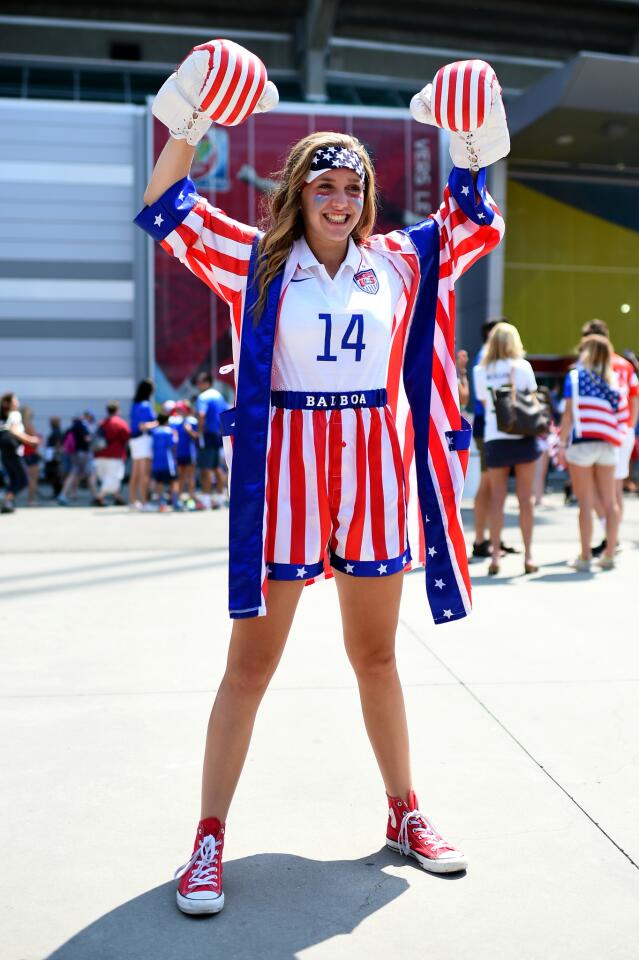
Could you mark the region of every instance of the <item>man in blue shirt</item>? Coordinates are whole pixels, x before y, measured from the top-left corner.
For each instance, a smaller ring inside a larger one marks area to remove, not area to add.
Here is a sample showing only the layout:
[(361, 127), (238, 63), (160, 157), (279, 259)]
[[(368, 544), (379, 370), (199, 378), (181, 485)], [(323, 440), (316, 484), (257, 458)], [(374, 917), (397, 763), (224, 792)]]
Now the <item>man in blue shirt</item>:
[[(196, 409), (198, 414), (200, 439), (199, 443), (198, 462), (202, 492), (200, 499), (205, 508), (218, 509), (224, 500), (224, 472), (220, 465), (220, 452), (222, 445), (222, 433), (220, 419), (220, 414), (228, 409), (228, 405), (219, 391), (214, 388), (211, 373), (203, 372), (198, 375), (196, 383), (199, 393), (196, 403)], [(216, 492), (212, 495), (212, 476), (215, 471), (216, 478)]]

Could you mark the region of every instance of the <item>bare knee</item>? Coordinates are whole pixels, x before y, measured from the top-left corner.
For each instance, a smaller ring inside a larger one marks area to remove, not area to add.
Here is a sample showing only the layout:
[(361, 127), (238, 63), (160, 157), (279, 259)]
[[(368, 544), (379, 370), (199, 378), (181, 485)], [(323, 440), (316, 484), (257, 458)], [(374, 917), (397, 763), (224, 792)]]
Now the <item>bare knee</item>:
[(396, 672), (396, 660), (393, 646), (385, 645), (355, 650), (351, 648), (348, 652), (349, 658), (358, 680), (365, 682), (384, 679)]
[(519, 493), (518, 492), (517, 497), (520, 510), (533, 510), (534, 504), (534, 495), (532, 491), (525, 490), (527, 491)]
[(237, 694), (249, 696), (260, 696), (265, 692), (277, 666), (278, 658), (269, 654), (259, 655), (252, 654), (236, 658), (228, 664), (223, 680), (223, 685)]
[(616, 499), (607, 501), (602, 504), (603, 512), (608, 522), (619, 519), (620, 513), (619, 506)]

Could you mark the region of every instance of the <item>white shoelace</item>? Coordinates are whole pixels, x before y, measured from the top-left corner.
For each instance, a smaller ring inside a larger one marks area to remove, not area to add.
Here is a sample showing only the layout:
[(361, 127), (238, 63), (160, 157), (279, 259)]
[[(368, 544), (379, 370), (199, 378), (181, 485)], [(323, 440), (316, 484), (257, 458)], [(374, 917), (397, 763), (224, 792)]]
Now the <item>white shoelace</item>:
[(188, 883), (189, 888), (208, 885), (217, 882), (218, 869), (215, 861), (217, 842), (215, 836), (207, 835), (201, 840), (199, 845), (195, 850), (189, 861), (177, 870), (174, 875), (174, 879), (180, 878), (194, 865), (194, 869)]
[[(416, 825), (413, 832), (420, 839), (426, 840), (431, 847), (436, 851), (450, 846), (438, 833), (425, 815), (418, 810), (405, 811), (399, 831), (398, 840), (401, 852), (408, 856), (410, 852), (409, 829), (411, 821), (415, 821), (418, 826)], [(425, 826), (421, 825), (422, 821)]]

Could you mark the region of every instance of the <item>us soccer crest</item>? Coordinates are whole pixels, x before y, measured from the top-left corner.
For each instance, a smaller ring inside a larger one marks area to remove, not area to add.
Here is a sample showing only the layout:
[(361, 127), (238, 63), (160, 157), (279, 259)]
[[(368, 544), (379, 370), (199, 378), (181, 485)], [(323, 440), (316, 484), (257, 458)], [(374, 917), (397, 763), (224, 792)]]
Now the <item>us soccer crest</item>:
[(369, 268), (354, 275), (354, 281), (361, 290), (369, 294), (376, 294), (379, 289), (379, 281), (373, 269)]

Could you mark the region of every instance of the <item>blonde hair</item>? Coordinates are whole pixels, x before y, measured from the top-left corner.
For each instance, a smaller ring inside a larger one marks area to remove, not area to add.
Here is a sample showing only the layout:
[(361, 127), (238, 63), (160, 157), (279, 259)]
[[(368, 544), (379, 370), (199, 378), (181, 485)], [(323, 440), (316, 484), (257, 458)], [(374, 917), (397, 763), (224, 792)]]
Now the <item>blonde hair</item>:
[(612, 358), (612, 347), (608, 338), (600, 334), (592, 334), (582, 338), (579, 347), (578, 362), (584, 367), (604, 379), (609, 385), (613, 385), (613, 380), (611, 364)]
[(259, 244), (256, 281), (258, 286), (258, 297), (254, 314), (258, 319), (264, 308), (269, 285), (283, 265), (295, 241), (304, 234), (304, 224), (301, 209), (301, 193), (314, 156), (317, 150), (323, 146), (341, 148), (353, 151), (359, 156), (365, 171), (364, 199), (361, 216), (351, 235), (356, 243), (368, 237), (376, 220), (377, 204), (374, 168), (365, 147), (355, 138), (345, 134), (330, 132), (316, 132), (297, 142), (291, 149), (284, 166), (277, 176), (279, 183), (268, 199), (267, 229)]
[(518, 359), (523, 357), (525, 352), (518, 330), (514, 325), (506, 322), (499, 322), (491, 331), (486, 344), (486, 348), (480, 365), (487, 366), (501, 359)]

